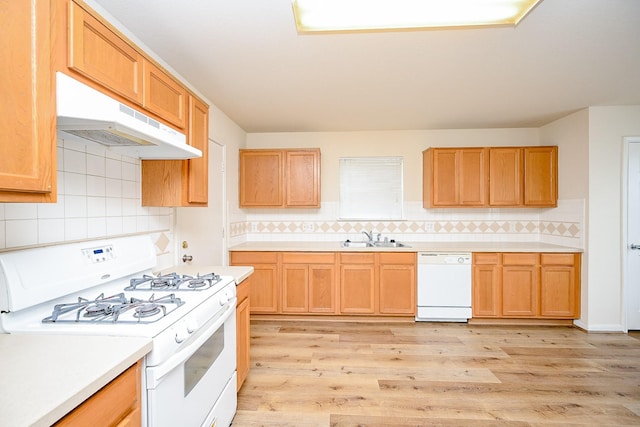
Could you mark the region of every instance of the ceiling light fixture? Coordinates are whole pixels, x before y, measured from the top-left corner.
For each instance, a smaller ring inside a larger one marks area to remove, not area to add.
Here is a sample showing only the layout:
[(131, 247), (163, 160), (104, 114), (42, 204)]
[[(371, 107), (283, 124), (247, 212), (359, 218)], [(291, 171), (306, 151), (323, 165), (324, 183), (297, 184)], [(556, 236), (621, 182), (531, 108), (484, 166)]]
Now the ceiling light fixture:
[(357, 31), (385, 31), (494, 26), (516, 26), (541, 0), (293, 0), (293, 9), (297, 27), (299, 33), (343, 32)]

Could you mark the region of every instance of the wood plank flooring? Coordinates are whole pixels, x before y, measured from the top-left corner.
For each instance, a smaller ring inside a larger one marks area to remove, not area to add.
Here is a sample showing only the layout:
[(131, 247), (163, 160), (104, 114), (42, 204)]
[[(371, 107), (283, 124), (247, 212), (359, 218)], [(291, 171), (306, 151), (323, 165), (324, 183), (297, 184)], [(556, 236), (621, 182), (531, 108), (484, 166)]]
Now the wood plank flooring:
[(238, 396), (238, 409), (232, 427), (267, 426), (271, 427), (416, 426), (545, 426), (640, 426), (640, 335), (588, 333), (573, 327), (472, 325), (451, 323), (374, 323), (330, 321), (251, 320), (251, 371)]

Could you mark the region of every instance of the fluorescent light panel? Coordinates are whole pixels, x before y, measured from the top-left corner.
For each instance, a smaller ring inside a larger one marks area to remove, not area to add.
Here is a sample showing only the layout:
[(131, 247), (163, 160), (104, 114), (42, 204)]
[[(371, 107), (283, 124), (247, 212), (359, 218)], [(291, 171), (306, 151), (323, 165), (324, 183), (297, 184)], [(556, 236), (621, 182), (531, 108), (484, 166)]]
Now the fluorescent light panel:
[(299, 33), (363, 31), (381, 31), (488, 26), (514, 26), (542, 0), (293, 0), (293, 9)]

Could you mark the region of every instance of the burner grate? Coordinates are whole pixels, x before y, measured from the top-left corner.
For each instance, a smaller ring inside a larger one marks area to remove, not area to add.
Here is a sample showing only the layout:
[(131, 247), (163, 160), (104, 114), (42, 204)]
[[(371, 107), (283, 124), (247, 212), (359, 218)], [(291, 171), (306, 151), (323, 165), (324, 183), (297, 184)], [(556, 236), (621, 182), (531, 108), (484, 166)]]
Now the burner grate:
[(199, 291), (208, 289), (212, 287), (221, 280), (220, 276), (214, 273), (210, 273), (203, 275), (199, 274), (195, 276), (184, 275), (180, 275), (176, 273), (169, 273), (169, 274), (153, 276), (145, 274), (141, 277), (131, 279), (129, 285), (123, 290), (128, 291), (152, 291), (157, 290), (180, 291)]

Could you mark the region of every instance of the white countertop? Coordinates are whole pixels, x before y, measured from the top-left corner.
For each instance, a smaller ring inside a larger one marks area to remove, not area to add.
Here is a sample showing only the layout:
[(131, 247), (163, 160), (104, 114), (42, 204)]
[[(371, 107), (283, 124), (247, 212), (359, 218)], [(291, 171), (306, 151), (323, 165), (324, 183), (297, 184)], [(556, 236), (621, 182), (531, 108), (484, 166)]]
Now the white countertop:
[(72, 410), (152, 350), (151, 339), (102, 336), (19, 334), (0, 334), (0, 425), (15, 427), (40, 426), (49, 426)]
[(295, 241), (261, 242), (256, 241), (244, 243), (230, 247), (228, 251), (276, 251), (323, 252), (577, 252), (582, 253), (582, 249), (537, 242), (413, 242), (401, 241), (409, 247), (389, 248), (375, 248), (371, 247), (357, 248), (346, 248), (341, 246), (341, 242), (309, 242)]
[(159, 272), (162, 274), (166, 274), (174, 272), (178, 274), (184, 274), (192, 276), (199, 274), (207, 274), (213, 272), (221, 276), (232, 276), (236, 284), (240, 283), (252, 274), (255, 269), (251, 266), (226, 266), (204, 265), (193, 264), (189, 262), (181, 265), (170, 268), (164, 269)]

